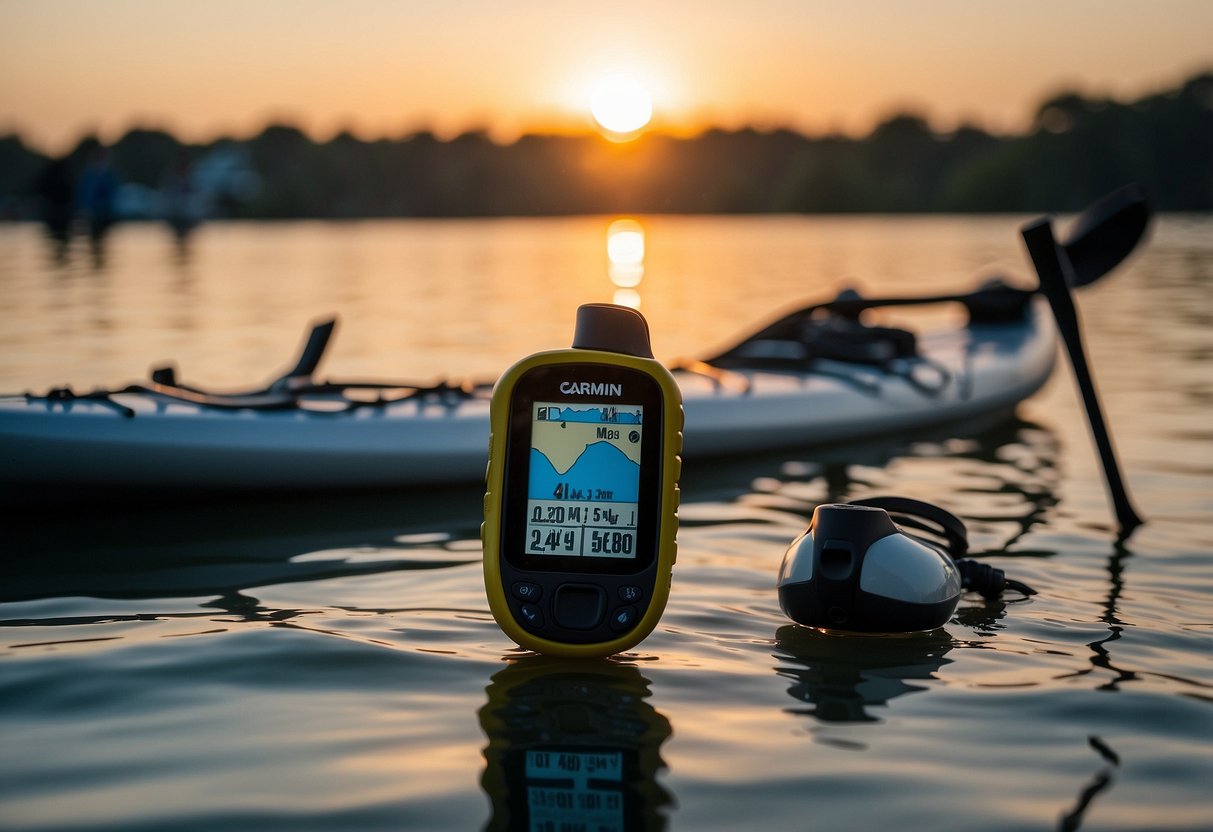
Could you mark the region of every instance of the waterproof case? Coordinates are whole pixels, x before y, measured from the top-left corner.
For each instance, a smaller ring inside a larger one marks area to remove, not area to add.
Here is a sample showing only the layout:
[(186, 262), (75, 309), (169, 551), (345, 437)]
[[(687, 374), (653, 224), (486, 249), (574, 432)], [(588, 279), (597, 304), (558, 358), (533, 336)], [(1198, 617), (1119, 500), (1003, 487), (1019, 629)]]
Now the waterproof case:
[(667, 601), (675, 556), (683, 416), (680, 392), (671, 374), (653, 358), (645, 319), (632, 308), (592, 303), (579, 308), (573, 348), (530, 355), (510, 368), (494, 387), (482, 541), (485, 585), (492, 613), (504, 632), (519, 645), (538, 652), (562, 656), (604, 656), (626, 650), (643, 640), (655, 628)]

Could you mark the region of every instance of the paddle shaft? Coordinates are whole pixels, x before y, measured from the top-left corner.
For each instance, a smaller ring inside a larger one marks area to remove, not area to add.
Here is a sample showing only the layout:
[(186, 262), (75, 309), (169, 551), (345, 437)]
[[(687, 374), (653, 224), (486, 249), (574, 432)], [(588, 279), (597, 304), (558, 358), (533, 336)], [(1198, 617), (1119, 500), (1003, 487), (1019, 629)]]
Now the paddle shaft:
[(1110, 495), (1122, 534), (1126, 535), (1142, 522), (1128, 495), (1086, 358), (1077, 311), (1070, 291), (1071, 279), (1065, 253), (1057, 246), (1049, 219), (1040, 219), (1022, 227), (1021, 233), (1040, 280), (1040, 290), (1048, 301), (1058, 325), (1085, 407), (1091, 431), (1099, 453)]

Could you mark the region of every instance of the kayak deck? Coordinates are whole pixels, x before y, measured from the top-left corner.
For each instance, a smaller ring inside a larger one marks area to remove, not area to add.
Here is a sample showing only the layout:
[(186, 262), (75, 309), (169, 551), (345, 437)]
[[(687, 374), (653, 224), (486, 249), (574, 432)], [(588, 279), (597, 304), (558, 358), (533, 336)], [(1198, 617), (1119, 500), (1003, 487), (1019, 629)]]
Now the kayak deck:
[[(473, 483), (483, 479), (489, 429), (487, 398), (424, 397), (347, 411), (219, 409), (142, 394), (116, 393), (108, 401), (28, 399), (0, 400), (0, 502), (34, 488), (336, 489)], [(830, 444), (896, 434), (1010, 410), (1044, 384), (1053, 369), (1057, 345), (1053, 323), (1038, 303), (1025, 320), (1008, 324), (981, 324), (926, 333), (919, 337), (919, 357), (894, 361), (889, 370), (842, 362), (816, 361), (811, 372), (731, 370), (715, 376), (676, 371), (685, 406), (684, 459)]]
[(685, 455), (714, 455), (833, 443), (904, 432), (940, 424), (956, 422), (1011, 408), (1037, 391), (1051, 375), (1056, 355), (1056, 334), (1051, 320), (1037, 308), (1028, 321), (1013, 325), (982, 325), (930, 333), (919, 340), (922, 359), (905, 360), (905, 373), (892, 375), (874, 368), (840, 363), (819, 369), (833, 371), (829, 375), (758, 372), (743, 373), (754, 383), (750, 395), (712, 396), (711, 382), (702, 377), (678, 380), (684, 392), (687, 424), (685, 440)]

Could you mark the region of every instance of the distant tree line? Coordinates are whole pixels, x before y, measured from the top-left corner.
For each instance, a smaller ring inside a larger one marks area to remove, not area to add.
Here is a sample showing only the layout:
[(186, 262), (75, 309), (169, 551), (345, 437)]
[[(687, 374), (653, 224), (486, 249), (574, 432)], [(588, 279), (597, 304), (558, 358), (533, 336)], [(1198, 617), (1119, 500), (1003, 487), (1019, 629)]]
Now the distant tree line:
[[(124, 182), (155, 188), (166, 170), (184, 155), (197, 158), (221, 148), (239, 149), (260, 184), (248, 197), (222, 207), (227, 216), (256, 219), (537, 215), (604, 213), (925, 212), (1070, 211), (1128, 180), (1146, 184), (1160, 210), (1213, 211), (1213, 71), (1195, 76), (1177, 88), (1129, 102), (1066, 93), (1040, 104), (1030, 129), (1022, 135), (997, 136), (969, 126), (941, 135), (921, 115), (908, 113), (885, 120), (864, 138), (808, 137), (789, 130), (712, 130), (688, 139), (651, 133), (618, 145), (596, 136), (526, 135), (509, 144), (496, 144), (484, 133), (470, 132), (444, 141), (425, 131), (395, 140), (364, 141), (346, 133), (319, 144), (293, 126), (271, 125), (253, 138), (187, 146), (162, 130), (133, 129), (109, 148), (114, 169)], [(0, 138), (0, 212), (12, 217), (37, 216), (36, 181), (50, 160), (12, 135)], [(66, 157), (79, 165), (97, 141), (87, 138)]]

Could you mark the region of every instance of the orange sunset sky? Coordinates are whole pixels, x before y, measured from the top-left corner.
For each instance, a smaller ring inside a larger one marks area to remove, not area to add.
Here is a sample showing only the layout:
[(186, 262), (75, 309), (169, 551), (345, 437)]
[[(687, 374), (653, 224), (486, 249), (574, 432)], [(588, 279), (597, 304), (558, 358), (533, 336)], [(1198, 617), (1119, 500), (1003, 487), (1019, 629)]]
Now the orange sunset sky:
[(0, 133), (16, 131), (37, 147), (59, 152), (90, 130), (111, 141), (132, 125), (162, 127), (190, 140), (254, 133), (271, 120), (294, 122), (322, 140), (345, 128), (366, 139), (434, 129), (444, 136), (479, 127), (506, 141), (521, 133), (587, 129), (590, 89), (606, 72), (622, 70), (641, 80), (652, 95), (653, 127), (686, 134), (711, 126), (787, 126), (813, 135), (833, 131), (860, 135), (882, 117), (907, 108), (926, 113), (940, 130), (968, 120), (996, 133), (1024, 129), (1041, 98), (1069, 87), (1091, 94), (1131, 97), (1175, 85), (1194, 72), (1213, 67), (1213, 3), (1208, 0), (1084, 0), (825, 2), (783, 0), (627, 2), (347, 0), (343, 2), (218, 0), (186, 3), (169, 0), (0, 0)]

